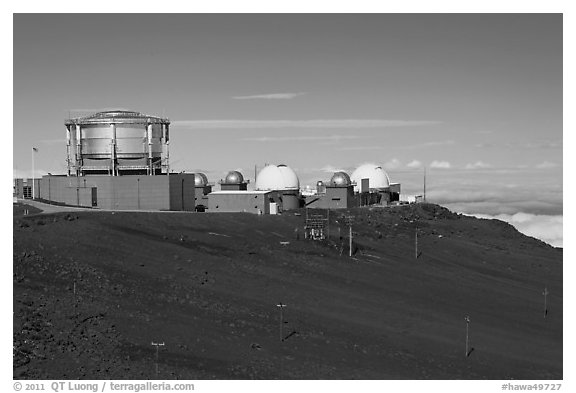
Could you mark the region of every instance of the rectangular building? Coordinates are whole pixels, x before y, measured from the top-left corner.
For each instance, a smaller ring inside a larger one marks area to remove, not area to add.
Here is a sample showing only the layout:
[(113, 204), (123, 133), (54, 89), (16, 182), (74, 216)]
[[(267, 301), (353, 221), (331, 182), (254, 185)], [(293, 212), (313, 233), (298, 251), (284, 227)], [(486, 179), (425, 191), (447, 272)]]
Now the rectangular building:
[[(194, 211), (195, 207), (194, 174), (172, 174), (157, 176), (136, 175), (126, 176), (61, 176), (47, 175), (37, 180), (35, 187), (36, 198), (42, 200), (73, 206), (89, 207), (113, 210), (161, 210)], [(23, 195), (27, 187), (22, 179), (15, 179), (15, 192), (18, 197), (21, 188)]]
[(325, 186), (325, 193), (310, 196), (306, 197), (305, 204), (307, 208), (334, 209), (343, 209), (357, 207), (359, 202), (358, 198), (354, 194), (354, 187), (352, 186)]
[(245, 212), (259, 214), (271, 214), (271, 204), (273, 213), (275, 209), (282, 212), (282, 204), (280, 194), (276, 191), (237, 191), (216, 191), (208, 194), (208, 212)]

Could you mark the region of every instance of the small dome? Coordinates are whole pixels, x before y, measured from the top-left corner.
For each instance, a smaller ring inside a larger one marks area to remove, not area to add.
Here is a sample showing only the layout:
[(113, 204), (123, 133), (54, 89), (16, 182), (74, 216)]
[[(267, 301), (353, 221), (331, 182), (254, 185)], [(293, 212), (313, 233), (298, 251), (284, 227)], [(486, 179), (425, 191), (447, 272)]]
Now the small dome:
[(340, 186), (342, 187), (351, 185), (351, 180), (348, 174), (344, 172), (340, 171), (341, 172), (335, 172), (330, 181), (331, 186)]
[(240, 184), (244, 182), (244, 180), (243, 176), (240, 172), (236, 171), (230, 171), (225, 178), (223, 183), (226, 184)]
[(369, 179), (369, 189), (379, 189), (388, 188), (390, 182), (389, 178), (387, 174), (382, 168), (382, 167), (375, 164), (363, 164), (354, 171), (351, 176), (351, 180), (356, 183), (354, 187), (354, 191), (359, 191), (360, 189), (362, 179)]
[(195, 186), (200, 187), (205, 186), (208, 184), (208, 180), (206, 175), (203, 173), (195, 173)]
[(269, 165), (263, 168), (259, 173), (256, 180), (256, 190), (299, 190), (299, 180), (295, 172), (288, 166), (282, 164), (280, 165)]
[(320, 181), (317, 182), (317, 187), (319, 187), (324, 186), (324, 182), (320, 180)]

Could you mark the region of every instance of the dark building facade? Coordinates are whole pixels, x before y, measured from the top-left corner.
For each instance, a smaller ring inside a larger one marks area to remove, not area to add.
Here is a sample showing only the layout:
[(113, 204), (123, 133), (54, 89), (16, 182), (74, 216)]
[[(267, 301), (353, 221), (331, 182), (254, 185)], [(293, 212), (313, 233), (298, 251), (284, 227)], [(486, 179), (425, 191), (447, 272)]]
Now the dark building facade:
[[(195, 211), (195, 191), (193, 174), (171, 174), (173, 175), (157, 176), (61, 176), (47, 175), (37, 180), (35, 187), (36, 199), (65, 205), (115, 210), (162, 210)], [(16, 185), (25, 183), (21, 179), (16, 179)], [(26, 197), (16, 190), (17, 197)], [(24, 186), (18, 188), (24, 190)]]

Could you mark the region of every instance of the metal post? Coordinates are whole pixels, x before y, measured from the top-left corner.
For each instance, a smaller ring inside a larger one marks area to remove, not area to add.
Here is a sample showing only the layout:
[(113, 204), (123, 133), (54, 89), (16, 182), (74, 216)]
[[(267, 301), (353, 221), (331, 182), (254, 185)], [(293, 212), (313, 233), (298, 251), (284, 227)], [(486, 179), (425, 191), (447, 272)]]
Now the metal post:
[(547, 287), (546, 286), (543, 292), (544, 298), (544, 318), (546, 318), (547, 314), (547, 296), (549, 293), (547, 289)]
[(76, 124), (76, 168), (77, 176), (82, 174), (82, 168), (83, 164), (82, 157), (82, 152), (81, 143), (82, 137), (81, 126), (80, 124)]
[(330, 240), (330, 209), (328, 209), (327, 216), (327, 239)]
[(283, 308), (287, 306), (286, 305), (280, 302), (277, 306), (280, 310), (280, 329), (279, 327), (280, 341), (282, 342), (284, 341), (283, 332)]
[(153, 165), (152, 148), (152, 125), (150, 122), (147, 126), (147, 132), (148, 152), (149, 171), (149, 175), (154, 175)]
[(352, 226), (350, 223), (349, 230), (349, 256), (352, 257), (352, 242), (353, 244), (352, 238), (353, 234), (352, 230)]
[(70, 170), (71, 162), (70, 157), (71, 151), (70, 146), (71, 140), (70, 127), (68, 126), (66, 126), (66, 130), (67, 150), (67, 176), (70, 176)]
[(34, 201), (35, 197), (35, 164), (34, 160), (35, 152), (38, 150), (34, 147), (32, 147), (32, 198)]
[(138, 177), (137, 179), (137, 207), (139, 211), (140, 209), (140, 188), (139, 183), (140, 179)]
[(110, 123), (111, 133), (111, 166), (110, 164), (112, 176), (116, 176), (116, 127), (114, 123), (112, 123), (111, 125)]
[(470, 320), (469, 316), (467, 316), (465, 317), (466, 325), (466, 357), (470, 356), (469, 355), (469, 349), (468, 351), (469, 343), (469, 326)]
[(151, 345), (156, 346), (156, 374), (158, 377), (159, 371), (159, 363), (158, 365), (159, 357), (159, 348), (160, 346), (164, 346), (165, 344), (164, 342), (160, 343), (157, 343), (151, 342)]
[(166, 156), (167, 174), (171, 173), (170, 172), (169, 151), (169, 126), (167, 123), (165, 127), (166, 135), (166, 142), (165, 140), (166, 148)]
[(415, 233), (415, 258), (418, 259), (418, 228), (416, 228)]

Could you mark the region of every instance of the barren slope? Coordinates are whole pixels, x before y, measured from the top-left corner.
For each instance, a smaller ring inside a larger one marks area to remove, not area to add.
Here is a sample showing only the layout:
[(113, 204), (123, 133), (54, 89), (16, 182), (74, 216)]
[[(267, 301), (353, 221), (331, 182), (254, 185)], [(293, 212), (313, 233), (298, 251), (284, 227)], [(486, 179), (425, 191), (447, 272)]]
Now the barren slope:
[[(276, 216), (241, 214), (78, 212), (21, 217), (15, 207), (14, 228), (14, 378), (156, 379), (153, 341), (167, 344), (159, 351), (159, 378), (200, 379), (426, 379), (562, 379), (562, 251), (521, 234), (508, 224), (457, 215), (435, 205), (414, 205), (393, 208), (354, 209), (355, 255), (350, 259), (338, 236), (344, 212), (331, 212), (331, 242), (314, 242), (301, 239), (305, 213)], [(470, 341), (473, 351), (465, 358), (465, 315), (470, 315)], [(420, 259), (414, 257), (414, 227), (419, 227)], [(286, 303), (281, 342), (278, 302)], [(548, 289), (548, 317), (543, 317), (545, 285)], [(347, 227), (342, 226), (342, 236), (347, 236)]]

